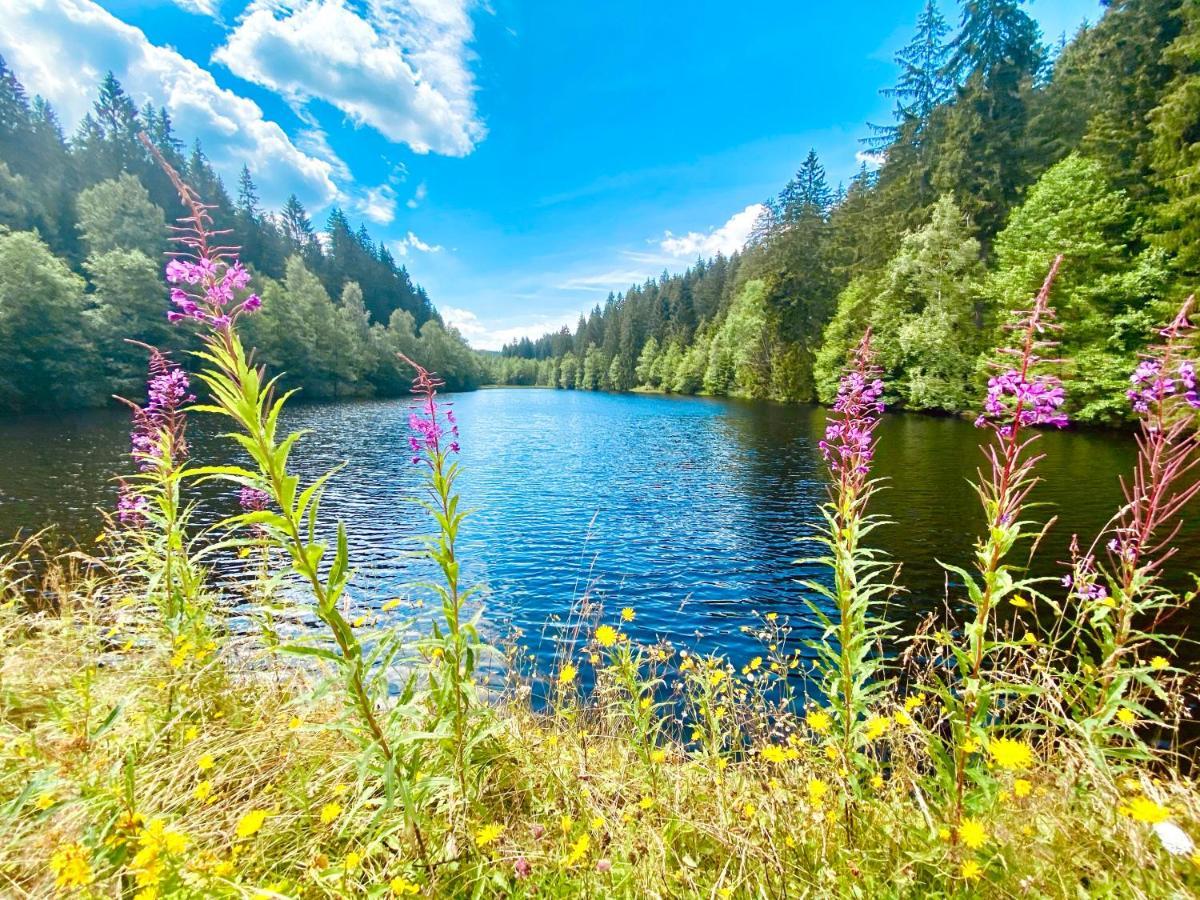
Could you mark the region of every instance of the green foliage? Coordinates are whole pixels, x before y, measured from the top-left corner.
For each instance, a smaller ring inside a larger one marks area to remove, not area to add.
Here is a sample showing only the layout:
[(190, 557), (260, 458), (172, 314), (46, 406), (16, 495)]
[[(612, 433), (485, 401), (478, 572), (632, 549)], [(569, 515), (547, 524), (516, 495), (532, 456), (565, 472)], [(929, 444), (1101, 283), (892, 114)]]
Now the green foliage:
[(133, 175), (123, 174), (117, 178), (100, 182), (82, 191), (77, 200), (80, 232), (89, 254), (94, 256), (113, 250), (137, 250), (149, 258), (157, 259), (165, 248), (167, 233), (163, 210), (151, 202), (148, 192)]

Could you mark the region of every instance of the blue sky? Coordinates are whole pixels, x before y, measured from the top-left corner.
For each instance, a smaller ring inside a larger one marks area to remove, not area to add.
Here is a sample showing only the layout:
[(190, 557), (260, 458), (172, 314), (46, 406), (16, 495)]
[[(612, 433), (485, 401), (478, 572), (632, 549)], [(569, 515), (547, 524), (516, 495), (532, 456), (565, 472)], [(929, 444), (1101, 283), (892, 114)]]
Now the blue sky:
[[(295, 190), (321, 225), (330, 205), (339, 204), (397, 252), (445, 315), (477, 347), (568, 324), (612, 291), (741, 243), (761, 200), (778, 190), (813, 146), (836, 183), (854, 174), (866, 121), (887, 121), (890, 103), (877, 92), (895, 79), (894, 53), (909, 37), (922, 0), (845, 4), (778, 2), (741, 3), (543, 2), (441, 0), (4, 0), (7, 21), (0, 33), (0, 50), (30, 90), (50, 98), (70, 129), (86, 110), (102, 72), (112, 68), (137, 101), (167, 105), (186, 139), (197, 135), (230, 184), (243, 161), (249, 163), (268, 203), (276, 206)], [(1033, 0), (1027, 7), (1051, 39), (1101, 15), (1100, 0)]]

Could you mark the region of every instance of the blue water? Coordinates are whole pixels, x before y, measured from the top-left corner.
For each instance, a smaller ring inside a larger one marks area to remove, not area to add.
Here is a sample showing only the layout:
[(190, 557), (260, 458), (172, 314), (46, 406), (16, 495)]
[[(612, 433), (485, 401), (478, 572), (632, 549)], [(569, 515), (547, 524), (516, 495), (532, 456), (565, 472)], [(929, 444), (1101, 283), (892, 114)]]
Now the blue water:
[[(460, 548), (467, 581), (482, 585), (482, 628), (494, 643), (516, 642), (545, 670), (558, 642), (571, 634), (572, 610), (584, 598), (603, 604), (602, 620), (617, 625), (621, 608), (632, 607), (636, 618), (621, 627), (635, 639), (724, 652), (740, 661), (760, 650), (740, 629), (770, 610), (790, 617), (800, 638), (816, 635), (798, 578), (824, 578), (821, 569), (795, 563), (808, 552), (795, 538), (810, 532), (828, 484), (817, 444), (823, 430), (824, 410), (719, 400), (497, 388), (452, 397), (462, 430), (460, 492), (471, 511)], [(429, 596), (414, 586), (430, 573), (416, 554), (428, 515), (411, 501), (421, 484), (406, 445), (408, 405), (405, 400), (293, 406), (286, 426), (310, 430), (292, 458), (309, 477), (344, 461), (349, 463), (327, 492), (322, 515), (347, 522), (356, 572), (351, 597), (357, 611), (377, 608), (389, 598)], [(984, 434), (961, 420), (888, 414), (881, 425), (877, 474), (889, 480), (875, 507), (896, 523), (878, 532), (879, 543), (904, 563), (893, 615), (910, 622), (946, 602), (945, 576), (937, 561), (967, 566), (981, 513), (968, 479), (982, 460), (976, 443)], [(113, 477), (127, 468), (126, 416), (113, 412), (0, 420), (0, 533), (55, 524), (60, 533), (90, 542), (101, 522), (94, 507), (113, 505)], [(1054, 575), (1074, 531), (1087, 544), (1120, 503), (1119, 475), (1133, 462), (1133, 441), (1125, 434), (1086, 432), (1045, 434), (1041, 518), (1059, 517), (1044, 545), (1040, 571)], [(191, 430), (196, 461), (232, 460), (231, 445), (215, 436), (213, 423), (197, 416)], [(1175, 579), (1197, 565), (1196, 530), (1190, 524), (1179, 540), (1185, 551), (1173, 563)], [(395, 615), (431, 613), (403, 604)]]

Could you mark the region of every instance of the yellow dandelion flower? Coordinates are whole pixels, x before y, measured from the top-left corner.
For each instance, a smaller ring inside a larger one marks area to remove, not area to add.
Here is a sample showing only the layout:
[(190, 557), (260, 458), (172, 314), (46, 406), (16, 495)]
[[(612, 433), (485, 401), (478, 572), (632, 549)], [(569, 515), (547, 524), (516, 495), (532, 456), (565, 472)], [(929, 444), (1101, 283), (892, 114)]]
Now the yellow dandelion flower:
[(185, 731), (184, 735), (185, 741), (190, 742), (195, 741), (200, 736), (199, 728), (195, 725), (190, 725)]
[(611, 647), (615, 645), (619, 636), (617, 631), (609, 625), (602, 625), (595, 631), (595, 640), (603, 647)]
[(827, 732), (831, 726), (831, 718), (828, 713), (822, 710), (810, 710), (805, 717), (806, 723), (810, 729), (819, 734), (823, 734)]
[(1127, 726), (1132, 726), (1136, 724), (1137, 720), (1136, 714), (1132, 710), (1123, 707), (1117, 712), (1116, 717), (1118, 721)]
[(561, 686), (569, 685), (575, 681), (577, 674), (577, 670), (575, 666), (568, 663), (563, 666), (559, 672), (558, 681)]
[(962, 745), (963, 753), (969, 755), (978, 752), (980, 748), (978, 743), (973, 738), (967, 738)]
[(876, 740), (886, 733), (891, 724), (891, 717), (875, 715), (868, 718), (866, 722), (866, 740), (871, 741)]
[(1019, 771), (1029, 768), (1033, 761), (1033, 754), (1031, 746), (1024, 742), (1008, 738), (998, 738), (989, 742), (988, 751), (994, 765), (1008, 771)]
[(913, 721), (909, 715), (904, 710), (898, 710), (893, 714), (893, 718), (896, 724), (902, 727), (906, 727), (912, 725)]
[(194, 799), (201, 802), (205, 802), (209, 800), (213, 793), (213, 784), (211, 780), (203, 780), (197, 784), (192, 793)]
[(475, 841), (478, 847), (485, 847), (496, 842), (503, 834), (505, 829), (503, 825), (497, 823), (493, 823), (484, 826), (477, 831), (475, 835)]
[(1169, 810), (1155, 801), (1145, 796), (1141, 796), (1130, 801), (1125, 813), (1136, 821), (1154, 825), (1166, 820), (1169, 816)]
[(320, 811), (319, 817), (321, 823), (327, 825), (334, 821), (340, 814), (342, 810), (341, 805), (335, 802), (330, 802), (323, 805)]
[(644, 795), (639, 802), (639, 807), (643, 810), (650, 810), (654, 805), (654, 799), (648, 795)]
[(759, 752), (761, 757), (767, 762), (779, 764), (785, 761), (787, 757), (786, 751), (781, 747), (774, 745), (768, 745), (761, 748)]
[(870, 781), (872, 788), (879, 790), (883, 788), (885, 784), (885, 780), (880, 774), (875, 774)]
[(824, 781), (818, 778), (809, 778), (807, 785), (807, 789), (809, 800), (812, 805), (820, 805), (829, 790), (829, 785)]
[(662, 764), (666, 759), (666, 754), (664, 750), (659, 749), (651, 752), (650, 759), (653, 764)]
[(389, 883), (389, 888), (394, 896), (413, 896), (419, 894), (420, 890), (420, 886), (401, 877), (393, 877)]
[(970, 881), (976, 880), (982, 875), (982, 868), (975, 860), (967, 860), (962, 863), (960, 873), (960, 877), (965, 880)]
[(1158, 655), (1152, 658), (1150, 662), (1150, 667), (1155, 670), (1162, 670), (1168, 668), (1170, 664), (1168, 660), (1164, 656)]
[(829, 761), (836, 761), (838, 757), (838, 752), (835, 746), (831, 744), (825, 746), (824, 754)]
[(215, 764), (213, 757), (209, 754), (205, 753), (197, 759), (197, 768), (202, 772), (206, 772), (212, 770)]
[(906, 712), (911, 713), (924, 704), (926, 698), (924, 694), (919, 694), (907, 697), (904, 703), (904, 708)]
[(55, 793), (48, 791), (40, 794), (35, 801), (35, 806), (37, 810), (44, 811), (54, 806), (57, 801)]
[(56, 887), (63, 888), (85, 887), (93, 882), (94, 876), (90, 861), (90, 857), (85, 847), (77, 842), (60, 846), (50, 858), (49, 866), (55, 877)]
[(343, 863), (343, 870), (346, 872), (352, 872), (358, 869), (362, 860), (362, 855), (356, 851), (351, 851), (346, 856)]
[(950, 829), (945, 827), (938, 828), (938, 836), (940, 840), (945, 841), (949, 841), (951, 837)]
[(626, 607), (621, 610), (621, 619), (626, 622), (630, 622), (634, 620), (635, 616), (635, 611), (630, 607)]
[(1032, 788), (1031, 782), (1026, 779), (1018, 778), (1013, 781), (1013, 793), (1016, 798), (1024, 798), (1030, 795)]
[(981, 848), (988, 840), (988, 834), (981, 822), (971, 818), (964, 818), (958, 828), (958, 836), (965, 846), (973, 850)]
[(301, 718), (293, 716), (290, 720), (288, 724), (288, 729), (293, 731), (301, 728), (303, 724)]
[(590, 835), (585, 832), (574, 842), (570, 851), (563, 861), (563, 866), (572, 866), (579, 862), (586, 854), (590, 847)]
[(249, 838), (259, 831), (270, 814), (267, 810), (253, 810), (243, 815), (236, 826), (236, 834), (238, 838), (243, 839)]

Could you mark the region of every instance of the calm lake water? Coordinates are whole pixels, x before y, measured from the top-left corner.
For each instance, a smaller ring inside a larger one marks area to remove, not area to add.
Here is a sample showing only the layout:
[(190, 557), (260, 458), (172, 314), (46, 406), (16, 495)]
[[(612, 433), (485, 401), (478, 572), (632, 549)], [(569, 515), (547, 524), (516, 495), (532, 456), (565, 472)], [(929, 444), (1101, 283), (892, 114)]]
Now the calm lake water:
[[(451, 397), (462, 425), (463, 503), (473, 509), (461, 548), (468, 580), (486, 586), (483, 624), (495, 640), (519, 632), (532, 657), (546, 661), (572, 604), (587, 591), (603, 600), (611, 623), (625, 605), (637, 611), (627, 630), (638, 639), (668, 638), (678, 646), (724, 651), (741, 660), (755, 651), (739, 628), (769, 610), (789, 615), (802, 627), (810, 618), (797, 579), (825, 575), (794, 563), (806, 551), (794, 541), (815, 522), (828, 483), (818, 448), (825, 410), (718, 400), (497, 388)], [(406, 449), (408, 403), (401, 400), (292, 407), (286, 425), (311, 430), (292, 458), (310, 476), (346, 460), (321, 509), (327, 519), (344, 518), (351, 538), (355, 604), (372, 608), (393, 597), (409, 597), (428, 570), (412, 555), (428, 525), (424, 512), (410, 501), (420, 478)], [(877, 532), (879, 544), (904, 563), (897, 615), (913, 618), (944, 603), (947, 582), (937, 560), (967, 566), (980, 518), (978, 502), (967, 480), (982, 460), (977, 443), (984, 434), (959, 420), (898, 414), (886, 416), (880, 427), (877, 473), (890, 481), (875, 508), (896, 523)], [(0, 419), (0, 534), (52, 525), (62, 534), (90, 543), (101, 525), (96, 507), (115, 503), (114, 476), (128, 468), (127, 416), (119, 411)], [(1119, 475), (1129, 470), (1135, 449), (1128, 435), (1097, 432), (1045, 434), (1041, 517), (1059, 516), (1041, 555), (1043, 574), (1056, 574), (1073, 532), (1086, 544), (1120, 504)], [(231, 460), (233, 452), (204, 415), (192, 423), (193, 455), (200, 460)], [(1173, 577), (1200, 566), (1196, 527), (1187, 527)]]

